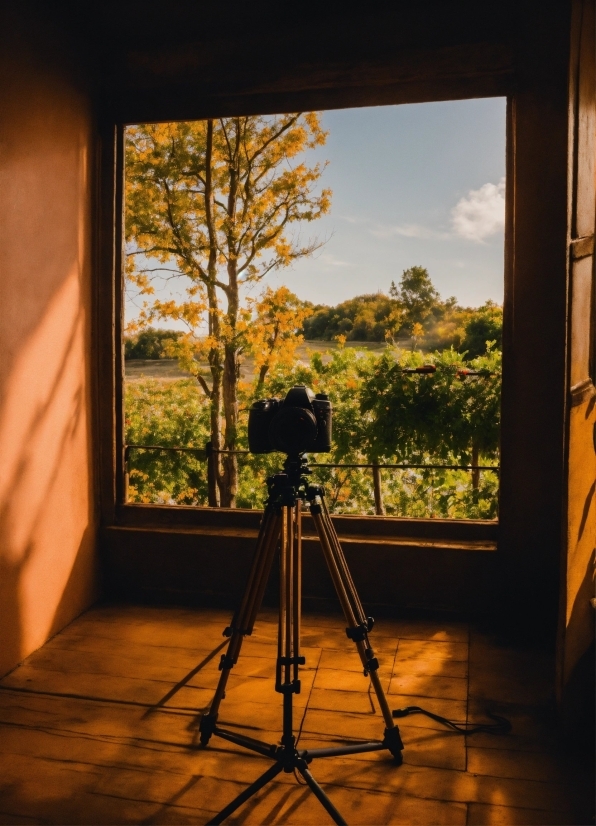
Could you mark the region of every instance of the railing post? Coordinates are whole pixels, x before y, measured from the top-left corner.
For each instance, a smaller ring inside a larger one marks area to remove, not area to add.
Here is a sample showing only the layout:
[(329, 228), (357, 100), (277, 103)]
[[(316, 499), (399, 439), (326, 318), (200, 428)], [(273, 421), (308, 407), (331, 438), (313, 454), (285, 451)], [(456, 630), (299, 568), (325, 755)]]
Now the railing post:
[(213, 449), (213, 443), (210, 441), (205, 444), (205, 451), (207, 463), (208, 502), (210, 507), (218, 507), (217, 487), (216, 466), (215, 464), (217, 460), (216, 454)]
[(130, 476), (129, 469), (129, 461), (130, 449), (128, 445), (125, 445), (124, 450), (124, 475), (123, 494), (123, 498), (124, 504), (128, 503), (129, 495), (129, 480)]
[(381, 482), (381, 470), (379, 466), (375, 464), (372, 467), (375, 508), (375, 514), (385, 516), (385, 511), (382, 497)]

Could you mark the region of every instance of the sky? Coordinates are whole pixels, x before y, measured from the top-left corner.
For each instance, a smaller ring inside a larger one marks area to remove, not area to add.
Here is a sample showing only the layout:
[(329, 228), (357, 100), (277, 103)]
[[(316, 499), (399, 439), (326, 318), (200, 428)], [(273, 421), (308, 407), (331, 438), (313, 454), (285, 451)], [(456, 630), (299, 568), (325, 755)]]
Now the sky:
[[(302, 299), (331, 306), (358, 295), (380, 291), (387, 293), (392, 281), (398, 283), (403, 270), (416, 265), (425, 266), (442, 298), (454, 296), (462, 306), (479, 306), (489, 299), (502, 304), (504, 276), (505, 98), (493, 98), (326, 111), (322, 115), (322, 125), (329, 133), (326, 144), (305, 154), (306, 163), (328, 162), (319, 184), (333, 191), (331, 212), (300, 229), (300, 240), (317, 239), (326, 243), (311, 257), (269, 275), (264, 283), (274, 286), (285, 284)], [(136, 315), (136, 306), (127, 300), (127, 320)]]
[(425, 266), (443, 299), (454, 295), (463, 306), (478, 306), (488, 299), (503, 303), (505, 132), (505, 98), (494, 98), (329, 111), (323, 113), (322, 122), (329, 135), (325, 146), (310, 152), (308, 157), (329, 161), (320, 182), (333, 190), (331, 213), (302, 230), (304, 237), (327, 239), (324, 247), (313, 256), (279, 272), (267, 279), (271, 285), (285, 283), (303, 299), (332, 305), (362, 293), (387, 292), (392, 281), (398, 282), (403, 270), (415, 265)]

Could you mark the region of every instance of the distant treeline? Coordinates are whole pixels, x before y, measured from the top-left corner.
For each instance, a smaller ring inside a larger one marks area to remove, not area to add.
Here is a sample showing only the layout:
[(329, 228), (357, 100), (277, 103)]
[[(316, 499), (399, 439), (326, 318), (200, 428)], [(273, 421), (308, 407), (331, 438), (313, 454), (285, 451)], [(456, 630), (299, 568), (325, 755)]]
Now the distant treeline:
[(303, 323), (304, 338), (308, 340), (337, 340), (341, 337), (348, 341), (389, 341), (395, 343), (413, 339), (417, 346), (436, 348), (453, 347), (462, 352), (466, 350), (470, 359), (486, 353), (486, 342), (491, 341), (500, 350), (502, 338), (502, 308), (490, 301), (479, 308), (465, 308), (458, 305), (455, 298), (441, 299), (432, 282), (427, 270), (422, 267), (413, 267), (403, 273), (398, 287), (392, 282), (389, 294), (379, 293), (358, 296), (334, 306), (312, 305), (312, 314)]
[(168, 354), (167, 347), (172, 343), (182, 336), (182, 332), (164, 329), (156, 329), (149, 327), (134, 335), (125, 336), (124, 347), (125, 359), (143, 359), (148, 360), (170, 358), (175, 357)]
[[(332, 307), (303, 302), (288, 292), (294, 303), (285, 307), (275, 307), (275, 312), (283, 313), (284, 309), (294, 314), (298, 305), (308, 312), (299, 331), (308, 341), (325, 341), (386, 342), (426, 349), (442, 349), (452, 347), (472, 359), (487, 353), (487, 342), (494, 342), (495, 349), (501, 349), (502, 337), (502, 308), (490, 300), (478, 308), (459, 307), (455, 298), (441, 299), (426, 269), (416, 266), (404, 271), (397, 287), (392, 281), (388, 296), (382, 292), (357, 296)], [(183, 334), (179, 331), (149, 328), (125, 338), (125, 359), (160, 359), (177, 357), (171, 347)], [(269, 321), (275, 326), (275, 318)]]

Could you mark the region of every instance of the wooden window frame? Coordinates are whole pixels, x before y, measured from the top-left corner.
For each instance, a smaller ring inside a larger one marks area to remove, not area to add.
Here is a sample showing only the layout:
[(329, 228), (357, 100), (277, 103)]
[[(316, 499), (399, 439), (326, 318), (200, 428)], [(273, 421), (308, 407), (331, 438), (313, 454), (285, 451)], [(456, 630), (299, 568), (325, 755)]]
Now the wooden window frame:
[(335, 517), (354, 538), (382, 530), (395, 538), (419, 536), (451, 538), (472, 550), (476, 538), (498, 544), (500, 573), (511, 585), (511, 592), (527, 605), (528, 588), (541, 605), (555, 605), (561, 542), (564, 481), (564, 434), (569, 402), (566, 374), (568, 269), (567, 248), (568, 117), (567, 74), (569, 47), (566, 9), (554, 6), (540, 23), (551, 31), (548, 50), (539, 37), (533, 42), (522, 24), (509, 42), (404, 51), (393, 61), (361, 68), (330, 67), (322, 82), (320, 72), (256, 79), (253, 88), (236, 88), (234, 81), (214, 92), (194, 86), (146, 91), (130, 82), (115, 101), (102, 133), (96, 342), (98, 383), (97, 395), (101, 516), (103, 529), (162, 531), (165, 539), (169, 531), (255, 530), (259, 511), (123, 504), (122, 393), (121, 309), (122, 149), (124, 124), (247, 114), (328, 109), (503, 96), (508, 98), (506, 227), (500, 494), (499, 525), (461, 520), (415, 520), (392, 517)]

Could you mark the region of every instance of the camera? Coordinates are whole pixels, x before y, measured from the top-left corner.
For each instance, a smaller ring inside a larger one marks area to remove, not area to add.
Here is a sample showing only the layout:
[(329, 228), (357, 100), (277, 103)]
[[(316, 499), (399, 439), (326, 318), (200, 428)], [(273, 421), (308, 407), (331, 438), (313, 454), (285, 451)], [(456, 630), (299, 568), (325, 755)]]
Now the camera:
[(248, 439), (250, 452), (256, 454), (268, 453), (277, 451), (292, 455), (308, 452), (312, 453), (327, 452), (331, 451), (332, 413), (332, 406), (326, 393), (315, 393), (304, 385), (296, 385), (290, 389), (283, 400), (273, 398), (256, 401), (250, 408), (248, 423)]

